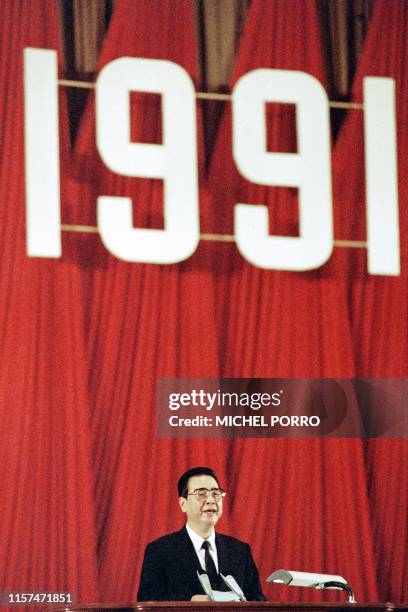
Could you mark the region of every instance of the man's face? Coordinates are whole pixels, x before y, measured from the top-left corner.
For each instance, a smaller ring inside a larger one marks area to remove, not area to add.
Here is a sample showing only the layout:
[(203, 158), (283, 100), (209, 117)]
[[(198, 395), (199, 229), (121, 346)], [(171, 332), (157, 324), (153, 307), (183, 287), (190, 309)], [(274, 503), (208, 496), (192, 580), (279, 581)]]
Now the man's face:
[[(188, 522), (191, 528), (201, 535), (207, 535), (216, 524), (222, 513), (222, 498), (217, 501), (210, 495), (207, 499), (201, 500), (197, 499), (196, 495), (188, 495), (188, 498), (179, 498), (180, 508), (186, 513)], [(210, 490), (214, 488), (220, 488), (217, 482), (212, 476), (206, 475), (199, 475), (190, 478), (188, 482), (188, 493), (192, 493), (195, 489), (206, 488)]]

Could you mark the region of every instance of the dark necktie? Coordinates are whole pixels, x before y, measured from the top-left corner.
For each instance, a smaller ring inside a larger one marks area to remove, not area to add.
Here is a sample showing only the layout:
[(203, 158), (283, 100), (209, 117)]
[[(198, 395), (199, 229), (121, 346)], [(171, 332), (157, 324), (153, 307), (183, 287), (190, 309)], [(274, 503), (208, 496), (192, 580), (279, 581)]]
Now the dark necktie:
[(205, 562), (206, 572), (208, 576), (212, 589), (217, 589), (219, 584), (219, 576), (213, 559), (209, 551), (210, 543), (206, 540), (202, 543), (202, 547), (205, 551)]

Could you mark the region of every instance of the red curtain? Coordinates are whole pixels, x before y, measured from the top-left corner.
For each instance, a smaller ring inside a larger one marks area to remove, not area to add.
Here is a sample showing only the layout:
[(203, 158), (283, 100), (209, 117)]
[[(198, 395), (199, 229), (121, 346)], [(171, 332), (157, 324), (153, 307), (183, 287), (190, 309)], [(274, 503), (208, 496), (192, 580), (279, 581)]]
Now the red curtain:
[[(96, 491), (102, 597), (106, 600), (128, 601), (134, 599), (145, 545), (149, 540), (180, 525), (180, 517), (174, 512), (175, 484), (171, 477), (194, 464), (215, 463), (221, 473), (225, 474), (225, 447), (220, 441), (159, 440), (156, 436), (156, 382), (159, 377), (188, 377), (219, 376), (217, 341), (213, 315), (215, 298), (212, 275), (204, 259), (197, 255), (184, 264), (168, 266), (129, 264), (114, 259), (96, 245), (95, 250), (86, 263), (89, 270), (84, 277), (88, 305), (86, 334), (88, 339), (90, 371), (89, 387), (93, 403), (92, 427), (97, 475)], [(114, 58), (127, 55), (171, 60), (183, 66), (198, 86), (194, 23), (191, 2), (179, 2), (175, 12), (171, 2), (138, 1), (136, 12), (132, 1), (122, 0), (117, 2), (100, 60), (99, 69)], [(76, 145), (77, 183), (76, 209), (71, 214), (86, 221), (94, 219), (97, 194), (126, 195), (133, 197), (134, 225), (160, 228), (163, 221), (162, 187), (159, 181), (116, 176), (102, 166), (94, 147), (94, 101), (90, 100)], [(159, 106), (147, 96), (133, 94), (131, 121), (134, 139), (149, 142), (160, 142)], [(99, 239), (92, 236), (87, 239), (93, 244)], [(204, 158), (199, 150), (200, 164)]]
[[(408, 4), (396, 1), (378, 0), (353, 86), (354, 101), (362, 102), (362, 82), (364, 76), (377, 76), (392, 77), (396, 82), (396, 106), (399, 172), (399, 192), (401, 259), (401, 275), (394, 278), (376, 277), (366, 274), (366, 252), (358, 250), (347, 258), (349, 282), (351, 323), (357, 374), (361, 377), (406, 377), (408, 372), (407, 358), (408, 350), (407, 315), (407, 200), (408, 170), (405, 162), (408, 153), (407, 108), (408, 80), (406, 65), (408, 46), (406, 34), (408, 26)], [(374, 440), (368, 440), (365, 448), (367, 467), (367, 480), (376, 557), (379, 589), (382, 599), (392, 596), (401, 601), (408, 598), (407, 564), (407, 551), (404, 543), (408, 541), (407, 523), (408, 499), (407, 475), (408, 465), (408, 452), (406, 440)], [(343, 239), (347, 236), (359, 240), (365, 240), (365, 198), (363, 117), (361, 111), (350, 111), (337, 142), (334, 158), (335, 186), (335, 211)]]
[[(153, 538), (183, 525), (175, 488), (179, 473), (195, 464), (213, 465), (228, 493), (220, 530), (251, 542), (262, 580), (276, 568), (340, 573), (349, 579), (360, 601), (407, 601), (407, 440), (257, 440), (158, 439), (156, 432), (156, 388), (159, 377), (303, 377), (406, 376), (406, 269), (399, 279), (374, 279), (366, 275), (362, 254), (338, 248), (323, 270), (303, 274), (263, 271), (245, 262), (232, 244), (201, 242), (196, 254), (182, 265), (127, 264), (109, 255), (96, 234), (64, 234), (61, 260), (30, 259), (25, 254), (22, 90), (22, 47), (60, 48), (54, 3), (41, 0), (2, 3), (0, 74), (3, 85), (0, 103), (0, 206), (2, 359), (0, 363), (0, 429), (1, 477), (0, 590), (70, 590), (82, 601), (134, 601), (145, 544)], [(95, 148), (93, 93), (89, 98), (75, 147), (70, 151), (63, 88), (60, 112), (63, 223), (95, 224), (96, 198), (100, 195), (132, 196), (134, 226), (160, 227), (163, 220), (161, 182), (117, 176), (104, 167)], [(305, 70), (326, 84), (316, 5), (313, 0), (252, 1), (231, 84), (243, 74), (258, 67)], [(190, 0), (160, 1), (117, 0), (99, 62), (99, 69), (118, 56), (133, 56), (169, 59), (184, 66), (199, 89), (195, 31)], [(231, 160), (230, 110), (227, 103), (208, 176), (204, 174), (199, 113), (200, 210), (203, 233), (232, 233), (232, 207), (237, 201), (268, 205), (271, 233), (297, 233), (297, 195), (294, 190), (266, 188), (242, 181)], [(355, 83), (356, 100), (361, 101), (360, 83), (363, 75), (387, 74), (397, 79), (399, 160), (406, 157), (406, 5), (397, 1), (378, 1)], [(361, 111), (351, 111), (334, 151), (335, 237), (363, 239), (364, 178), (361, 137), (351, 139), (361, 128)], [(159, 104), (149, 96), (132, 94), (132, 139), (150, 143), (160, 141)], [(268, 108), (268, 144), (275, 151), (295, 150), (293, 115), (286, 108)], [(264, 585), (270, 600), (342, 599), (344, 594), (321, 594), (314, 591)], [(406, 262), (406, 166), (400, 168), (400, 198), (403, 256)]]
[[(95, 510), (93, 492), (95, 478), (91, 458), (91, 440), (88, 422), (89, 400), (87, 391), (85, 346), (83, 332), (83, 296), (81, 276), (76, 267), (69, 262), (69, 241), (65, 241), (63, 258), (56, 260), (27, 258), (25, 250), (24, 142), (23, 137), (23, 48), (29, 46), (57, 50), (61, 59), (56, 8), (54, 2), (16, 0), (2, 3), (0, 25), (0, 69), (2, 88), (0, 103), (1, 160), (0, 169), (0, 208), (1, 280), (0, 299), (1, 327), (0, 396), (0, 480), (1, 484), (0, 569), (0, 591), (71, 591), (81, 600), (99, 600), (96, 547)], [(67, 115), (62, 96), (60, 112), (65, 128), (61, 130), (61, 164), (64, 172), (68, 169)]]

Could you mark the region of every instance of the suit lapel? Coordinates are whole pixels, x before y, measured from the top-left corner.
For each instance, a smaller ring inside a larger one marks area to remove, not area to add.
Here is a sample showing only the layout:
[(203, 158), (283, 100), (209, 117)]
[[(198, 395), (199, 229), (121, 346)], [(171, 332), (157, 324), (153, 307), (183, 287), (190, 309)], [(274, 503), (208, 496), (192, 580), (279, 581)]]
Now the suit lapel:
[(191, 581), (198, 590), (195, 591), (198, 593), (203, 592), (201, 585), (197, 576), (197, 572), (202, 570), (200, 563), (190, 538), (184, 526), (178, 533), (178, 537), (176, 543), (177, 550), (175, 550), (175, 554), (184, 566), (185, 570), (185, 575), (189, 577)]
[(224, 576), (233, 573), (234, 569), (234, 558), (231, 553), (231, 549), (229, 545), (228, 540), (221, 535), (216, 534), (216, 541), (218, 560), (219, 568), (219, 572), (223, 574)]

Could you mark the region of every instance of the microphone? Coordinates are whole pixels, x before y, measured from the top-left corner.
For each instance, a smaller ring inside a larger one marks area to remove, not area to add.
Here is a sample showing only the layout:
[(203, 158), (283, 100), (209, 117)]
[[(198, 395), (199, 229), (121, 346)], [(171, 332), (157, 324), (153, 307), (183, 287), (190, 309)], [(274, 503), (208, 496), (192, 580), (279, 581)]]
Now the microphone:
[(215, 601), (214, 595), (211, 586), (207, 573), (204, 572), (200, 573), (197, 569), (197, 575), (201, 585), (206, 595), (209, 597), (210, 601)]
[(225, 583), (232, 592), (238, 597), (240, 601), (247, 601), (244, 594), (242, 590), (232, 575), (224, 576), (221, 572), (220, 575), (222, 579), (223, 579)]

